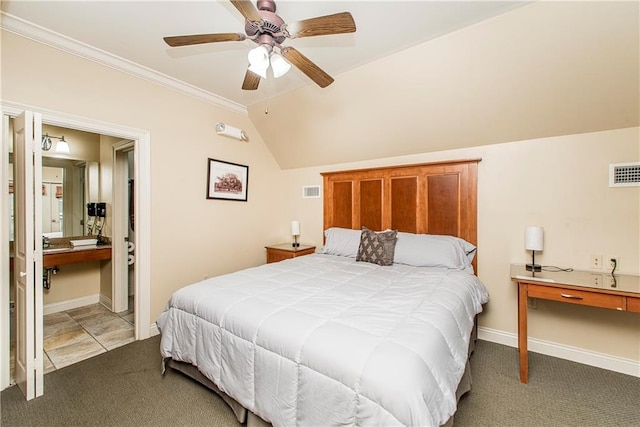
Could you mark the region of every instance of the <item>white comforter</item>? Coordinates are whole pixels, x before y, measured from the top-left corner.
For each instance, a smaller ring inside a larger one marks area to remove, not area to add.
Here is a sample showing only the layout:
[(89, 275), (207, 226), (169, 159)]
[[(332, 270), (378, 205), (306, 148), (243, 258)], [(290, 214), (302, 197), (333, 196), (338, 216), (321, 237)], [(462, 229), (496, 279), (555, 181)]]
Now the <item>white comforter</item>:
[(251, 411), (276, 425), (441, 425), (456, 411), (455, 391), (465, 369), (470, 333), (475, 317), (489, 297), (485, 287), (475, 276), (459, 271), (397, 265), (386, 267), (356, 261), (351, 258), (314, 254), (209, 279), (181, 289), (174, 294), (157, 322), (162, 334), (161, 356), (193, 364), (221, 389)]

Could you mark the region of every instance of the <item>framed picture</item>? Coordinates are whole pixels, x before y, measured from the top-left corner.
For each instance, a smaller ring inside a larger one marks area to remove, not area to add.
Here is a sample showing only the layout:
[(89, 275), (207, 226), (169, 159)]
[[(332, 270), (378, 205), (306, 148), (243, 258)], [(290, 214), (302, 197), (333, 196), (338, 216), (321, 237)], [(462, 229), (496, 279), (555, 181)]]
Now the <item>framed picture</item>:
[(248, 179), (248, 166), (223, 161), (209, 158), (208, 160), (207, 183), (207, 199), (219, 199), (241, 201), (247, 201)]

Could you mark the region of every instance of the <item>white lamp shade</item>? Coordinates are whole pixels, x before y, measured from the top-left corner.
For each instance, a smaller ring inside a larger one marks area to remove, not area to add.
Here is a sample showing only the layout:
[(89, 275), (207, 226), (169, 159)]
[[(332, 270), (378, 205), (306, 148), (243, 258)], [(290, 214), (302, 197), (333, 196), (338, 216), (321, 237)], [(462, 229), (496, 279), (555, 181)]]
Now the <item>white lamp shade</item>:
[(66, 154), (70, 153), (70, 151), (68, 143), (62, 139), (56, 143), (56, 150), (55, 148), (56, 153), (62, 153)]
[(294, 236), (299, 236), (300, 234), (300, 226), (299, 221), (295, 221), (295, 220), (291, 222), (291, 234)]
[(269, 62), (269, 53), (267, 49), (263, 46), (259, 46), (249, 51), (248, 56), (248, 60), (251, 66), (255, 66), (261, 68), (268, 68)]
[(261, 77), (266, 79), (267, 77), (268, 62), (266, 63), (267, 65), (266, 66), (258, 65), (249, 65), (248, 70), (253, 72)]
[(279, 78), (288, 72), (291, 68), (291, 66), (283, 57), (276, 53), (271, 54), (271, 65), (273, 72), (275, 78)]
[(525, 230), (525, 249), (530, 250), (543, 251), (543, 237), (544, 235), (542, 227), (531, 226), (527, 226)]

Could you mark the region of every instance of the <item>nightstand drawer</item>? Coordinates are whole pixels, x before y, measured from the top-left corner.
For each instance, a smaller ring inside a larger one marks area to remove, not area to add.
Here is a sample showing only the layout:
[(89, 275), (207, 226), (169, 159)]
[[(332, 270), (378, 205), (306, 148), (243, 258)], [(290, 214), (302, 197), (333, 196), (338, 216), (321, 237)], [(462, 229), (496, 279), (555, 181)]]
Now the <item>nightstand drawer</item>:
[(295, 248), (289, 243), (283, 243), (281, 244), (273, 245), (265, 247), (267, 251), (267, 263), (279, 262), (280, 261), (314, 253), (316, 248), (315, 246), (307, 245), (301, 245)]
[(562, 289), (553, 287), (528, 284), (528, 296), (531, 297), (577, 304), (613, 309), (622, 310), (624, 306), (624, 297), (622, 296), (577, 290), (573, 289)]

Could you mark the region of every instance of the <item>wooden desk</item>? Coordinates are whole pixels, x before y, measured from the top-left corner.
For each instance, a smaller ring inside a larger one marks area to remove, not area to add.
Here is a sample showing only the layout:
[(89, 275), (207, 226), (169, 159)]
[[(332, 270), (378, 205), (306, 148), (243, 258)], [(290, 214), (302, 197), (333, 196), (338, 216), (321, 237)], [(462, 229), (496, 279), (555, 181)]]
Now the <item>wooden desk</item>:
[(525, 270), (525, 265), (511, 264), (511, 279), (518, 284), (518, 345), (520, 368), (520, 380), (523, 384), (528, 382), (527, 315), (527, 305), (529, 297), (582, 305), (640, 313), (640, 276), (626, 275), (612, 275), (605, 272), (574, 271), (570, 272), (551, 272), (545, 271), (533, 273)]

